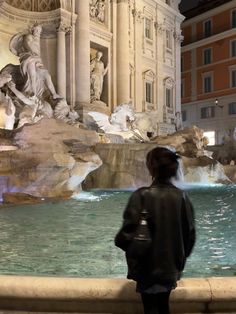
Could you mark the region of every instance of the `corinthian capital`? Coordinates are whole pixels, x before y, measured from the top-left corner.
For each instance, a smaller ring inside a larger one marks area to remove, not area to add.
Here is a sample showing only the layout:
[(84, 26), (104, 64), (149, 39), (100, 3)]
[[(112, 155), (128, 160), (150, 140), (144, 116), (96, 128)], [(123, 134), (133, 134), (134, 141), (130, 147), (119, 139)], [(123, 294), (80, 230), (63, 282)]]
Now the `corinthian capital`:
[(140, 11), (142, 10), (133, 9), (132, 12), (133, 17), (137, 20), (135, 21), (141, 22), (143, 18), (144, 17), (142, 12)]
[(184, 36), (180, 33), (182, 32), (179, 32), (175, 31), (173, 35), (176, 41), (180, 43), (184, 40)]
[(57, 32), (65, 32), (66, 33), (69, 29), (68, 25), (64, 24), (66, 23), (60, 22), (59, 26), (57, 28)]

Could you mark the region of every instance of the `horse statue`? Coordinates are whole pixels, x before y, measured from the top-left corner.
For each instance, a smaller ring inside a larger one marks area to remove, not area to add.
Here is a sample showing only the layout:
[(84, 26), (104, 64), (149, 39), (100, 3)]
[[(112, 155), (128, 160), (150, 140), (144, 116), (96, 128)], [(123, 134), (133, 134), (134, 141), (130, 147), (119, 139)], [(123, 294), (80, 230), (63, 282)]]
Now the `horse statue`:
[(102, 130), (106, 134), (114, 134), (122, 136), (125, 140), (134, 139), (140, 142), (148, 140), (142, 136), (139, 130), (132, 128), (132, 124), (135, 119), (135, 112), (130, 104), (121, 104), (115, 108), (114, 112), (109, 116), (103, 113), (92, 111), (87, 114), (92, 117), (94, 121), (98, 128)]

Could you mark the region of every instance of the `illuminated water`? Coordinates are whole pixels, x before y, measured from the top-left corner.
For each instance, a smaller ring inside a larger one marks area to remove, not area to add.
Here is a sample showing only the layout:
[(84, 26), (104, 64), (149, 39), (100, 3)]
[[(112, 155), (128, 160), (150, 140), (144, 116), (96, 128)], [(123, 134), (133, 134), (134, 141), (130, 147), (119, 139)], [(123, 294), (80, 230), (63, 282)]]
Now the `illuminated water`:
[[(21, 206), (14, 206), (6, 208), (0, 208), (0, 274), (18, 274), (56, 276), (102, 277), (126, 277), (126, 267), (122, 251), (114, 246), (113, 239), (121, 223), (122, 212), (131, 192), (108, 192), (96, 191), (82, 195), (82, 199), (56, 203)], [(195, 206), (197, 225), (197, 242), (194, 252), (187, 265), (185, 272), (185, 277), (230, 276), (236, 276), (236, 243), (235, 239), (236, 221), (236, 186), (226, 187), (196, 188), (189, 191), (190, 197)]]

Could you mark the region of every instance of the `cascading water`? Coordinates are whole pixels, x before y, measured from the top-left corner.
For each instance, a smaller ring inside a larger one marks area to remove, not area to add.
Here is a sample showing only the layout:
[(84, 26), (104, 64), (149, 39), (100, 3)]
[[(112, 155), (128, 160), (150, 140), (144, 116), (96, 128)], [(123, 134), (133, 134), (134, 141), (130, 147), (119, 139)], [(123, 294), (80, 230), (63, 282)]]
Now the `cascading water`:
[(184, 179), (186, 183), (191, 184), (210, 185), (218, 183), (230, 183), (230, 181), (226, 175), (222, 166), (220, 163), (219, 163), (208, 165), (204, 167), (197, 166), (199, 167), (189, 167), (185, 169)]

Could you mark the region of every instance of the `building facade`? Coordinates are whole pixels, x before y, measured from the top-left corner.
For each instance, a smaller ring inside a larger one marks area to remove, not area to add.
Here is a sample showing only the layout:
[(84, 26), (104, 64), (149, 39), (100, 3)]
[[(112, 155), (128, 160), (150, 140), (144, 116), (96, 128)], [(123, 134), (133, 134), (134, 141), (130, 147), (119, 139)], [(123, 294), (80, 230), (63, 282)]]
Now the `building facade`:
[(226, 136), (231, 136), (236, 125), (236, 0), (228, 1), (210, 0), (212, 1), (201, 1), (198, 7), (184, 13), (186, 18), (182, 25), (184, 38), (181, 55), (181, 68), (182, 72), (181, 83), (182, 117), (184, 126), (196, 125), (204, 130), (208, 134), (212, 141), (212, 143), (221, 144)]
[(175, 130), (176, 118), (181, 111), (180, 88), (181, 73), (180, 68), (180, 45), (182, 38), (180, 26), (184, 18), (179, 12), (178, 6), (180, 1), (168, 0), (72, 0), (8, 0), (0, 2), (0, 69), (8, 63), (18, 64), (18, 59), (8, 50), (8, 44), (11, 37), (18, 32), (22, 31), (36, 21), (43, 26), (43, 31), (41, 41), (42, 58), (51, 75), (58, 93), (67, 99), (71, 106), (77, 108), (88, 108), (88, 104), (99, 105), (104, 104), (111, 112), (119, 104), (131, 102), (137, 112), (152, 111), (157, 112), (157, 122), (160, 126), (160, 133), (171, 132)]

